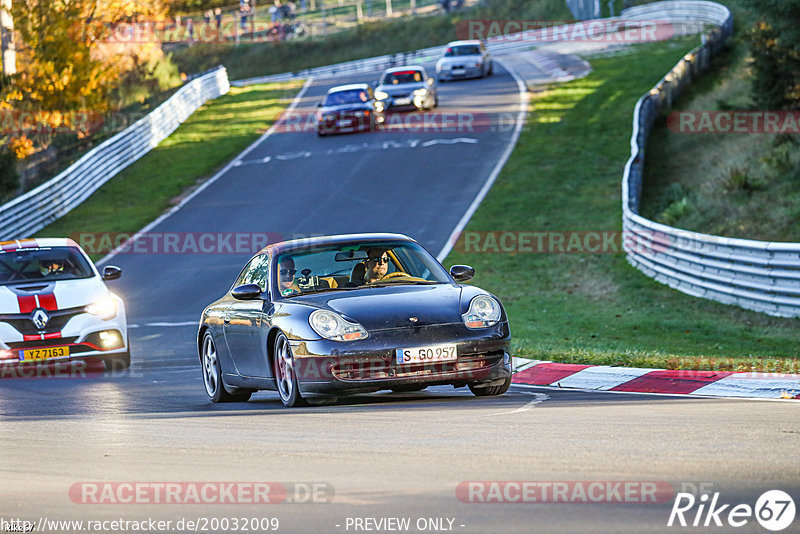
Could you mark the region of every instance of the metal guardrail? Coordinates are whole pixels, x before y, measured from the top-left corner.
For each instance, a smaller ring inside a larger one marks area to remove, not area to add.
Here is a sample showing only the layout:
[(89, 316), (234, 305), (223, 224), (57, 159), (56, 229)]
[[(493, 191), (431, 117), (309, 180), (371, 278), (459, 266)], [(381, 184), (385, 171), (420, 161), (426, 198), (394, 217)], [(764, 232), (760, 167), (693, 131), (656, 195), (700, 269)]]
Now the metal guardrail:
[(704, 44), (689, 53), (647, 94), (638, 101), (635, 108), (631, 144), (631, 156), (626, 165), (622, 185), (624, 246), (629, 263), (655, 280), (688, 294), (777, 316), (800, 317), (800, 243), (765, 242), (722, 237), (687, 231), (650, 221), (638, 214), (642, 189), (646, 141), (662, 109), (668, 109), (693, 79), (708, 68), (711, 57), (717, 54), (733, 31), (733, 18), (727, 7), (708, 1), (674, 1), (649, 4), (632, 8), (623, 12), (623, 18), (678, 21), (703, 21), (715, 27), (703, 38)]
[(75, 208), (101, 186), (131, 164), (150, 151), (169, 135), (195, 111), (207, 101), (227, 93), (230, 87), (226, 70), (222, 66), (185, 84), (171, 97), (152, 112), (123, 131), (100, 144), (54, 178), (34, 189), (0, 207), (0, 241), (30, 236)]

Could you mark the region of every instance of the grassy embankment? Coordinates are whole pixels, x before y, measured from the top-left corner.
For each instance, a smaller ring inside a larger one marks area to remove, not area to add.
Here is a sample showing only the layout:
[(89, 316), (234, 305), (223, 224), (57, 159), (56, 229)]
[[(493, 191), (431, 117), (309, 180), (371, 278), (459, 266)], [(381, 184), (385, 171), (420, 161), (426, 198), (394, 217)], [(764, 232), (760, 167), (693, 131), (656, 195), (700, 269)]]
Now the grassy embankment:
[(356, 28), (330, 35), (323, 39), (233, 45), (222, 43), (206, 43), (183, 47), (173, 52), (172, 58), (183, 72), (200, 72), (219, 64), (225, 65), (232, 80), (277, 73), (301, 71), (306, 68), (325, 65), (362, 58), (416, 50), (443, 44), (458, 38), (457, 29), (459, 22), (472, 19), (557, 20), (572, 19), (564, 0), (489, 0), (482, 6), (459, 10), (450, 14), (439, 13), (435, 15), (415, 18), (408, 17), (363, 23)]
[[(645, 192), (642, 207), (643, 215), (663, 223), (703, 233), (758, 240), (800, 242), (800, 142), (796, 135), (704, 133), (689, 134), (672, 131), (663, 120), (656, 129), (648, 144)], [(709, 111), (724, 111), (755, 110), (751, 96), (751, 58), (744, 36), (754, 22), (754, 15), (741, 7), (741, 0), (726, 0), (737, 21), (737, 33), (726, 52), (715, 61), (712, 71), (692, 86), (675, 105), (674, 110)]]

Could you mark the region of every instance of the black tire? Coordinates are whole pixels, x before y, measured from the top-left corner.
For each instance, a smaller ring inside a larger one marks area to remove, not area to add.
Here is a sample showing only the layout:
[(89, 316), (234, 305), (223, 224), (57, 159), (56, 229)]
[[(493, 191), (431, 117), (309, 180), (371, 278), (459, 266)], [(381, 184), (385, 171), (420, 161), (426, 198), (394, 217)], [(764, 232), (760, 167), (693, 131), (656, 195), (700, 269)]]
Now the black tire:
[(509, 389), (511, 382), (511, 377), (508, 377), (502, 384), (495, 386), (482, 386), (473, 384), (469, 384), (468, 386), (470, 390), (474, 395), (479, 397), (488, 396), (496, 396), (504, 394)]
[(275, 377), (277, 389), (282, 403), (287, 407), (294, 407), (307, 405), (306, 401), (302, 398), (298, 386), (294, 360), (288, 340), (283, 332), (279, 332), (275, 338), (272, 351), (273, 367), (273, 373)]
[(201, 348), (201, 363), (203, 376), (203, 380), (206, 392), (212, 402), (216, 403), (229, 402), (245, 402), (249, 400), (252, 394), (252, 391), (246, 391), (234, 393), (230, 393), (226, 390), (222, 380), (222, 371), (220, 363), (217, 357), (216, 347), (211, 333), (207, 330), (204, 334), (203, 341)]
[(128, 369), (130, 366), (131, 361), (130, 352), (130, 341), (128, 335), (127, 342), (127, 351), (123, 353), (110, 356), (104, 359), (103, 363), (106, 371), (122, 371)]

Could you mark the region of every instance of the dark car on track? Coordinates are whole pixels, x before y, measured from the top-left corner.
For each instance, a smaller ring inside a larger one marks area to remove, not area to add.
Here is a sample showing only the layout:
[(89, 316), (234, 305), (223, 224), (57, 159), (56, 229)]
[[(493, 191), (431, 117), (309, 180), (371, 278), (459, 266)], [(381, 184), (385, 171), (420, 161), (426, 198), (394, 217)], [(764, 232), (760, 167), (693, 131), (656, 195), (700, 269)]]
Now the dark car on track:
[(196, 343), (206, 391), (213, 402), (246, 401), (256, 390), (277, 390), (284, 405), (297, 407), (313, 396), (334, 396), (383, 390), (416, 391), (434, 385), (467, 386), (477, 396), (501, 395), (511, 382), (510, 332), (504, 308), (496, 297), (474, 286), (460, 284), (475, 275), (469, 266), (453, 266), (449, 273), (418, 242), (399, 234), (356, 234), (281, 242), (264, 248), (248, 262), (226, 294), (203, 310)]
[(406, 66), (387, 69), (382, 75), (375, 90), (376, 99), (383, 104), (385, 111), (406, 110), (429, 110), (438, 106), (439, 101), (438, 92), (435, 80), (429, 76), (423, 66)]
[(325, 99), (318, 104), (318, 110), (316, 115), (317, 131), (319, 136), (336, 133), (351, 133), (361, 131), (374, 131), (384, 121), (383, 111), (384, 105), (376, 100), (370, 84), (350, 84), (331, 88), (327, 93)]

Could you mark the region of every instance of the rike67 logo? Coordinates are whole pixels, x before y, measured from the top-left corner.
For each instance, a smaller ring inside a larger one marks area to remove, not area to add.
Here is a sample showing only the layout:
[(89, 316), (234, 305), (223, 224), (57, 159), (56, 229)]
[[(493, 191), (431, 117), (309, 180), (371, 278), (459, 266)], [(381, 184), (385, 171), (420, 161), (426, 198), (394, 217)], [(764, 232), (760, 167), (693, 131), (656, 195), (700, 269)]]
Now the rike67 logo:
[(678, 526), (707, 527), (711, 526), (739, 528), (746, 525), (754, 518), (764, 528), (771, 531), (781, 531), (789, 527), (793, 523), (796, 513), (795, 503), (791, 496), (782, 490), (771, 490), (762, 494), (757, 500), (754, 507), (745, 503), (734, 505), (720, 503), (720, 493), (716, 492), (711, 495), (707, 493), (703, 494), (698, 497), (690, 493), (677, 493), (667, 526), (680, 525)]

